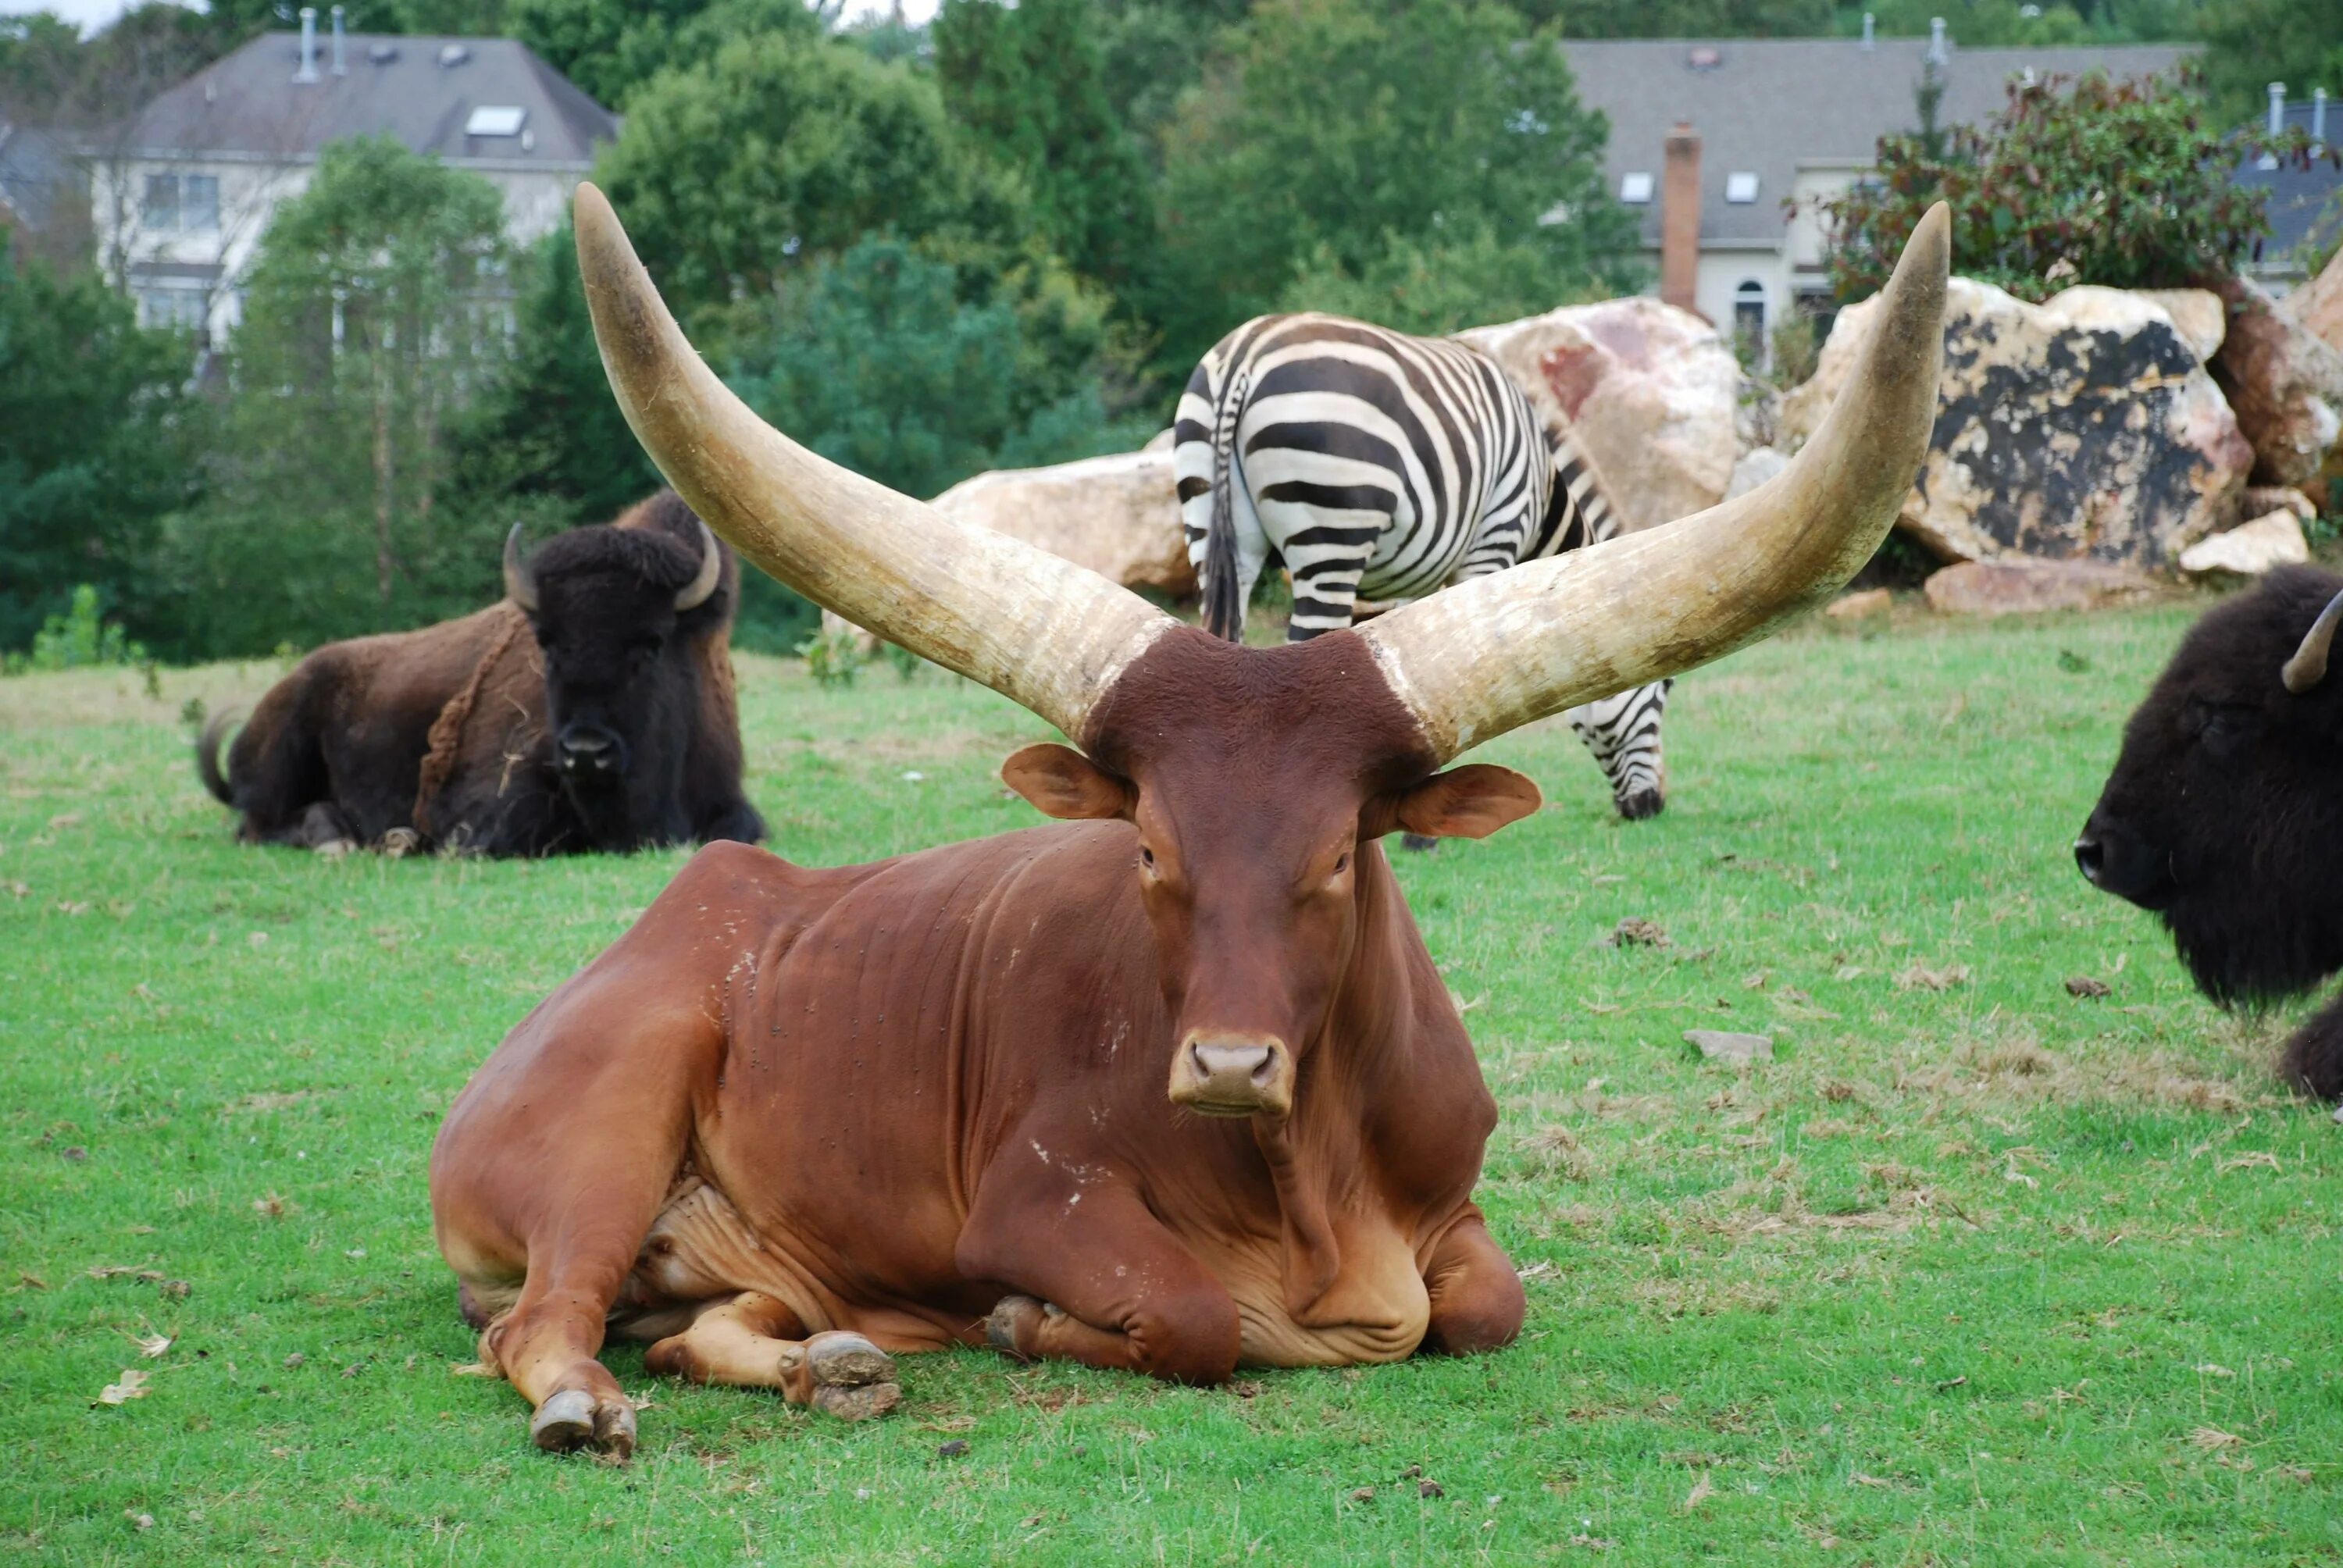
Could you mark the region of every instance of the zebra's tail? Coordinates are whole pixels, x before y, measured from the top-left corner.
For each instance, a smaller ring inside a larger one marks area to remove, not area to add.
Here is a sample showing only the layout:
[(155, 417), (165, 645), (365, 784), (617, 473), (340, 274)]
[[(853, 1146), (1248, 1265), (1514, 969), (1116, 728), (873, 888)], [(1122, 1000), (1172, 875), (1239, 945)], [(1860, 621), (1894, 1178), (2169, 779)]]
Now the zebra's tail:
[(1202, 581), (1204, 629), (1212, 636), (1232, 642), (1242, 641), (1245, 607), (1239, 579), (1232, 487), (1235, 460), (1236, 424), (1244, 404), (1249, 372), (1238, 368), (1224, 384), (1215, 414), (1212, 443), (1211, 501)]

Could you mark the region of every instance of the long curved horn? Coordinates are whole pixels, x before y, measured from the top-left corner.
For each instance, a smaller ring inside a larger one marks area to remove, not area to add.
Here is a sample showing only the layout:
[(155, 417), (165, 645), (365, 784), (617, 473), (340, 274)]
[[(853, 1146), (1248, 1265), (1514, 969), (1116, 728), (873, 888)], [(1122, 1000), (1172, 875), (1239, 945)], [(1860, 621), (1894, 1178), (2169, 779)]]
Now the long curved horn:
[(2343, 624), (2343, 593), (2339, 593), (2324, 608), (2295, 653), (2282, 668), (2282, 678), (2287, 690), (2293, 695), (2305, 696), (2322, 683), (2328, 672), (2329, 658), (2339, 624)]
[(1949, 247), (1947, 209), (1940, 203), (1923, 218), (1899, 260), (1856, 372), (1842, 390), (1826, 422), (1784, 472), (1748, 494), (1668, 525), (1473, 580), (1383, 615), (1359, 628), (1393, 689), (1417, 717), (1442, 761), (1540, 717), (1703, 665), (1755, 639), (1835, 592), (1870, 558), (1897, 514), (1926, 454), (1936, 407)]
[(698, 608), (713, 594), (720, 579), (722, 566), (721, 555), (716, 539), (703, 520), (698, 525), (702, 561), (692, 581), (676, 593), (673, 603), (676, 612), (685, 612)]
[(960, 522), (812, 454), (765, 424), (720, 382), (692, 349), (651, 284), (607, 199), (592, 184), (580, 184), (574, 201), (580, 271), (607, 373), (620, 407), (644, 448), (692, 508), (759, 568), (846, 619), (1001, 692), (1082, 743), (1088, 714), (1122, 669), (1176, 620), (1087, 569), (989, 529)]
[(503, 575), (507, 594), (524, 611), (534, 614), (538, 610), (538, 597), (533, 574), (524, 556), (521, 546), (523, 528), (522, 524), (515, 523), (508, 533), (503, 554)]

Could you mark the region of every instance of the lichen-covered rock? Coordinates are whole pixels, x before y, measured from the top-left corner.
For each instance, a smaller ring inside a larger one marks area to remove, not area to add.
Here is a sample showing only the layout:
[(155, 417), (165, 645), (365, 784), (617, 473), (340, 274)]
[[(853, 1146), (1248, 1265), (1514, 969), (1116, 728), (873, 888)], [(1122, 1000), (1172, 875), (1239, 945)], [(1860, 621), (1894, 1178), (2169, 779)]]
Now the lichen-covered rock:
[[(2094, 287), (2073, 288), (2037, 307), (1972, 279), (1951, 280), (1940, 406), (1929, 451), (1899, 522), (1937, 555), (1952, 561), (2019, 557), (2111, 561), (2161, 568), (2196, 539), (2231, 521), (2254, 455), (2196, 348), (2207, 337), (2202, 320), (2183, 328), (2165, 304), (2144, 293)], [(1784, 400), (1785, 440), (1808, 439), (1849, 376), (1876, 319), (1875, 299), (1841, 312), (1813, 378)]]
[(1097, 572), (1120, 585), (1183, 598), (1197, 591), (1178, 507), (1171, 450), (1151, 446), (1150, 449), (1033, 469), (990, 471), (974, 476), (943, 493), (932, 504), (952, 517), (1009, 535)]
[(2229, 285), (2230, 318), (2227, 337), (2210, 366), (2257, 457), (2251, 477), (2258, 484), (2301, 487), (2324, 483), (2343, 427), (2343, 354), (2277, 307), (2267, 293), (2241, 278)]
[[(2200, 360), (2210, 361), (2222, 347), (2227, 329), (2227, 306), (2219, 295), (2210, 290), (2197, 288), (2137, 290), (2138, 297), (2164, 307)], [(2058, 298), (2066, 300), (2083, 290), (2070, 289)]]
[(2156, 580), (2131, 568), (2104, 561), (2008, 558), (1959, 563), (1932, 574), (1923, 587), (1929, 607), (1941, 613), (1991, 617), (2009, 614), (2092, 609), (2137, 601), (2157, 592)]
[(1790, 461), (1788, 457), (1778, 449), (1769, 446), (1760, 446), (1745, 453), (1735, 464), (1724, 498), (1732, 499), (1756, 488), (1786, 469)]
[(2282, 315), (2339, 351), (2343, 351), (2343, 251), (2338, 251), (2316, 277), (2287, 295), (2277, 307)]
[(1457, 336), (1491, 355), (1524, 390), (1542, 416), (1565, 423), (1594, 458), (1631, 529), (1656, 526), (1715, 504), (1724, 496), (1741, 447), (1735, 424), (1742, 373), (1725, 340), (1698, 317), (1645, 297), (1566, 307), (1517, 321), (1470, 329)]
[(2311, 557), (2300, 520), (2292, 509), (2278, 509), (2234, 528), (2202, 539), (2182, 553), (2178, 562), (2184, 572), (2197, 576), (2218, 575), (2258, 577), (2285, 565), (2307, 564)]

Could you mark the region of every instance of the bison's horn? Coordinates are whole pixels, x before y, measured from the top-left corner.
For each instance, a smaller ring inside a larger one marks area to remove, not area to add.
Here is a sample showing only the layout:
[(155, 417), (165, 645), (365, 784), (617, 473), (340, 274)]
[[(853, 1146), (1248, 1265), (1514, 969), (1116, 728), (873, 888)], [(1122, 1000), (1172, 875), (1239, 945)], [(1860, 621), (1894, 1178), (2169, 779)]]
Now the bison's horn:
[(2343, 623), (2343, 593), (2338, 593), (2324, 608), (2296, 651), (2282, 668), (2282, 678), (2287, 690), (2296, 696), (2304, 696), (2320, 685), (2326, 676), (2338, 623)]
[(538, 598), (535, 578), (522, 551), (522, 524), (515, 523), (509, 531), (504, 547), (503, 574), (507, 595), (523, 610), (533, 615), (538, 610)]
[(812, 454), (766, 425), (721, 383), (693, 351), (651, 284), (607, 200), (592, 184), (580, 184), (574, 203), (580, 270), (606, 369), (618, 403), (640, 443), (688, 504), (752, 562), (821, 606), (927, 658), (996, 689), (1081, 741), (1091, 709), (1129, 662), (1176, 621), (1133, 594), (1085, 569), (1008, 537), (953, 519)]
[(1784, 473), (1752, 492), (1664, 527), (1482, 578), (1388, 613), (1360, 628), (1393, 688), (1416, 714), (1433, 749), (1443, 759), (1543, 716), (1688, 669), (1744, 646), (1832, 594), (1870, 558), (1897, 514), (1927, 448), (1936, 405), (1948, 262), (1948, 212), (1940, 203), (1924, 217), (1898, 261), (1856, 373), (1842, 390), (1826, 422)]
[(699, 532), (701, 553), (700, 565), (692, 581), (676, 593), (673, 607), (679, 613), (694, 609), (708, 600), (718, 586), (721, 575), (722, 562), (717, 541), (704, 522), (699, 522)]

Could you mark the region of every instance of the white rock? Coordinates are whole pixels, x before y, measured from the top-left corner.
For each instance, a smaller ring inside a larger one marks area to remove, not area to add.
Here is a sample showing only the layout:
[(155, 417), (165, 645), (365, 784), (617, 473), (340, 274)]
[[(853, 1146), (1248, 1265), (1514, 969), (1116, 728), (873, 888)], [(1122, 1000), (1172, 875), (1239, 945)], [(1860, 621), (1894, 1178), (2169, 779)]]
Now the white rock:
[(1151, 449), (1040, 468), (985, 472), (954, 486), (932, 503), (948, 515), (1018, 538), (1091, 569), (1126, 588), (1147, 588), (1178, 597), (1197, 591), (1177, 504), (1172, 452), (1151, 443)]
[(2291, 509), (2281, 509), (2197, 542), (2181, 554), (2179, 564), (2183, 571), (2195, 575), (2223, 573), (2250, 577), (2262, 575), (2280, 566), (2308, 563), (2310, 552), (2298, 518)]

